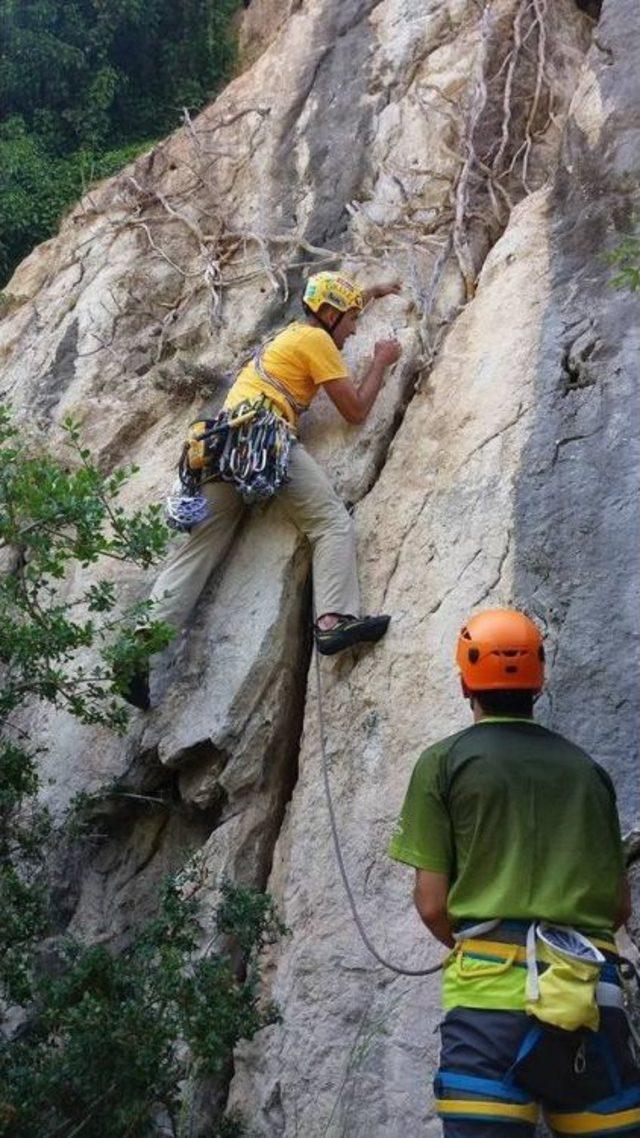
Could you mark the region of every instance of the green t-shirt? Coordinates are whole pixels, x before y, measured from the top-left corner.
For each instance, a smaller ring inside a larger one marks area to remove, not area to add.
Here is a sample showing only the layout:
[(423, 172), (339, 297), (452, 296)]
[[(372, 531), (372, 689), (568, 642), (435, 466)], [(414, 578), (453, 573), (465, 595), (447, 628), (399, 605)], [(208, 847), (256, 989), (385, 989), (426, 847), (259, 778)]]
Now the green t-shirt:
[(542, 919), (590, 931), (612, 930), (620, 902), (623, 856), (614, 787), (607, 773), (576, 745), (530, 720), (488, 718), (426, 749), (416, 764), (389, 851), (391, 857), (415, 867), (449, 875), (448, 911), (454, 923), (492, 918)]

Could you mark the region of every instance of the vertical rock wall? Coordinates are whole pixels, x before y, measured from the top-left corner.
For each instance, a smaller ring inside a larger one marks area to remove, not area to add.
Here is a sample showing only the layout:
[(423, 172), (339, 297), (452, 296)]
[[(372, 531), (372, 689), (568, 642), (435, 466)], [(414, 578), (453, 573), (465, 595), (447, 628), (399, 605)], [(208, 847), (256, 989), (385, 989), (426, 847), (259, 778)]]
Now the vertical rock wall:
[[(505, 235), (486, 262), (476, 297), (454, 324), (425, 391), (413, 399), (378, 482), (357, 511), (364, 590), (371, 608), (391, 611), (394, 621), (383, 646), (349, 661), (322, 665), (328, 757), (347, 863), (366, 924), (382, 953), (407, 967), (426, 967), (438, 961), (443, 951), (424, 933), (410, 903), (413, 874), (387, 860), (385, 850), (413, 763), (427, 742), (464, 726), (469, 714), (459, 695), (452, 659), (456, 633), (465, 614), (477, 607), (513, 601), (517, 556), (514, 484), (535, 415), (536, 359), (549, 288), (548, 193), (542, 192), (518, 208)], [(325, 1134), (351, 1134), (401, 1135), (410, 1132), (437, 1134), (428, 1087), (438, 1048), (439, 980), (398, 978), (376, 965), (357, 937), (335, 863), (321, 781), (316, 687), (309, 684), (299, 777), (276, 853), (271, 884), (294, 934), (275, 960), (272, 992), (283, 1008), (284, 1024), (241, 1051), (233, 1098), (239, 1103), (258, 1103), (255, 1132), (266, 1135)], [(509, 302), (509, 323), (496, 317)]]
[[(552, 185), (530, 196), (513, 212), (506, 232), (485, 261), (476, 297), (454, 324), (424, 392), (413, 398), (379, 479), (357, 512), (365, 590), (373, 608), (391, 611), (395, 619), (384, 645), (350, 665), (323, 665), (324, 713), (332, 784), (340, 815), (344, 853), (369, 931), (384, 955), (407, 967), (429, 966), (439, 954), (410, 909), (411, 872), (386, 861), (384, 851), (414, 760), (424, 744), (466, 723), (452, 666), (455, 633), (466, 613), (481, 605), (520, 603), (539, 619), (550, 638), (549, 692), (539, 706), (543, 721), (579, 740), (610, 769), (618, 788), (624, 823), (638, 819), (637, 746), (639, 608), (637, 604), (638, 506), (638, 304), (633, 296), (612, 292), (604, 252), (621, 238), (638, 197), (637, 77), (629, 75), (629, 53), (640, 31), (637, 11), (607, 5), (578, 85)], [(252, 1104), (256, 1135), (439, 1134), (428, 1088), (437, 1056), (438, 981), (396, 977), (377, 966), (357, 937), (329, 842), (329, 824), (319, 776), (321, 762), (316, 690), (310, 683), (299, 777), (277, 852), (271, 882), (295, 934), (273, 965), (271, 991), (282, 1004), (285, 1027), (240, 1050), (232, 1098)]]
[(528, 602), (547, 627), (553, 647), (548, 713), (556, 726), (596, 753), (615, 778), (626, 830), (638, 819), (638, 730), (640, 699), (636, 667), (640, 637), (637, 572), (640, 541), (638, 423), (640, 419), (640, 306), (636, 295), (612, 290), (606, 254), (632, 226), (639, 199), (640, 149), (638, 145), (640, 82), (629, 62), (640, 50), (640, 18), (634, 4), (605, 5), (593, 48), (579, 80), (549, 203), (550, 290), (536, 362), (535, 415), (517, 479), (515, 537), (519, 553), (515, 596)]

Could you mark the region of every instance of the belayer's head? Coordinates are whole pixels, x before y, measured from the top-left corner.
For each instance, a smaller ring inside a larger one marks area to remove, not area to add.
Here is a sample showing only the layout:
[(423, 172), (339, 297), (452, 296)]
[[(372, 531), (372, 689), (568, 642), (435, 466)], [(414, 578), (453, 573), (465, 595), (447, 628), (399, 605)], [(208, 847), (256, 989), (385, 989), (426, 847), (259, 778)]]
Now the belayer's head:
[(523, 613), (512, 609), (495, 609), (476, 614), (465, 623), (458, 637), (456, 660), (459, 668), (463, 693), (470, 700), (477, 719), (484, 715), (531, 717), (535, 698), (541, 690), (544, 682), (544, 651), (542, 637), (535, 623)]
[(303, 296), (303, 307), (332, 337), (338, 348), (342, 347), (348, 337), (355, 332), (356, 320), (364, 305), (364, 295), (362, 289), (356, 284), (340, 274), (326, 271), (318, 273), (310, 277), (306, 285)]

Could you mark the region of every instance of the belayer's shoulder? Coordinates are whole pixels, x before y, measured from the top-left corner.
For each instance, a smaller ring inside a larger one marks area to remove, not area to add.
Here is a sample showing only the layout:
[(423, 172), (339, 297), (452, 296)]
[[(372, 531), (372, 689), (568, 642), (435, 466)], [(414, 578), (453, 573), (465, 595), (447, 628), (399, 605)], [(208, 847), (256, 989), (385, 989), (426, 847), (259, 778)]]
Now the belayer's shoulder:
[(576, 771), (593, 772), (607, 788), (615, 798), (615, 787), (612, 779), (607, 771), (583, 746), (561, 734), (546, 727), (539, 727), (541, 735), (549, 745), (556, 748), (559, 756), (569, 760)]
[(468, 727), (443, 738), (429, 745), (420, 755), (415, 767), (424, 767), (439, 763), (447, 758), (458, 742), (466, 736), (473, 727)]

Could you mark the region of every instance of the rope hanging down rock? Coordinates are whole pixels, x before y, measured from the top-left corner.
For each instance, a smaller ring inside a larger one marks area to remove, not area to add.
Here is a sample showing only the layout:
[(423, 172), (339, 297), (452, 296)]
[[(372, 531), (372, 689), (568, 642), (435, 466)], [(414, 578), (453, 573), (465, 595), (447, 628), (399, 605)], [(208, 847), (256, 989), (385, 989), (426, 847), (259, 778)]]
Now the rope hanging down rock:
[(318, 652), (314, 648), (316, 678), (320, 744), (322, 759), (323, 778), (333, 841), (338, 866), (356, 927), (361, 938), (368, 951), (382, 966), (399, 975), (420, 977), (434, 974), (442, 969), (443, 961), (431, 967), (417, 970), (398, 966), (389, 961), (379, 953), (370, 938), (360, 916), (345, 866), (336, 819), (329, 774), (329, 766), (326, 748), (323, 703), (323, 694)]

